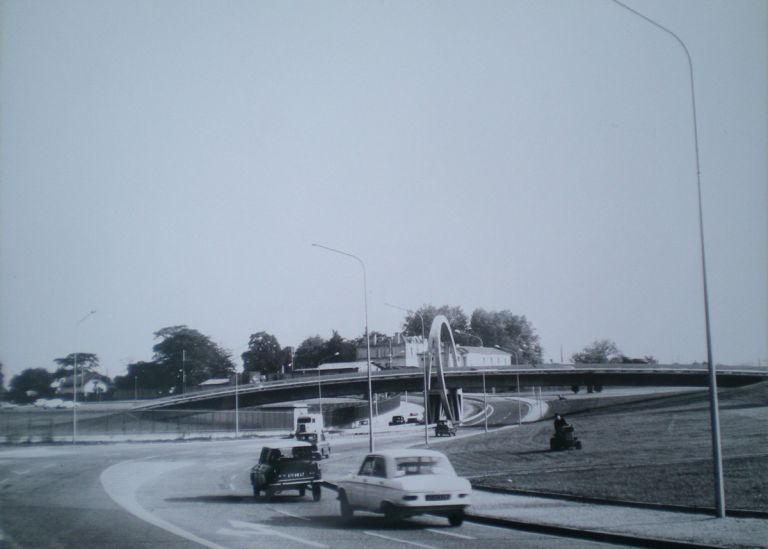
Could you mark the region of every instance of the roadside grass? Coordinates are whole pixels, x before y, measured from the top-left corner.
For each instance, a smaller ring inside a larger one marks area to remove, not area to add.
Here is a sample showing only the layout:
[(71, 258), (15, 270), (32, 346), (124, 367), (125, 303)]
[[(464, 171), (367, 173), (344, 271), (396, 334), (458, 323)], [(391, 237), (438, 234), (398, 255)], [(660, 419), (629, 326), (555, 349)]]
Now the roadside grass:
[[(553, 429), (550, 418), (516, 429), (507, 429), (454, 441), (443, 448), (460, 474), (471, 479), (473, 486), (543, 491), (561, 494), (616, 499), (649, 503), (714, 507), (714, 489), (708, 397), (705, 390), (691, 393), (657, 396), (639, 402), (636, 397), (629, 399), (579, 399), (552, 402), (550, 412), (565, 414), (584, 446), (580, 451), (549, 452), (549, 439)], [(720, 390), (719, 394), (721, 431), (726, 500), (727, 508), (768, 511), (768, 382), (746, 387)], [(484, 463), (483, 470), (478, 470), (478, 463)]]

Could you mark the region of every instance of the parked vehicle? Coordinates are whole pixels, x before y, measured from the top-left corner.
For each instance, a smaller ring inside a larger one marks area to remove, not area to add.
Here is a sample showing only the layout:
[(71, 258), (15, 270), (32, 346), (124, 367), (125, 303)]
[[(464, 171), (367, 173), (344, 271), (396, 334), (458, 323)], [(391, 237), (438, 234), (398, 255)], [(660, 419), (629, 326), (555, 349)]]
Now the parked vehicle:
[(471, 485), (467, 479), (457, 476), (448, 458), (440, 452), (420, 449), (392, 449), (369, 454), (364, 459), (357, 473), (338, 482), (338, 495), (341, 516), (346, 519), (352, 518), (355, 509), (381, 513), (391, 520), (428, 513), (447, 517), (451, 526), (458, 526), (463, 523), (466, 507), (470, 505)]
[(326, 436), (325, 432), (321, 432), (319, 436), (314, 434), (309, 436), (308, 441), (311, 445), (313, 453), (313, 459), (318, 460), (324, 459), (330, 457), (331, 450), (331, 446)]
[(400, 415), (394, 415), (389, 423), (390, 426), (401, 425), (405, 424), (406, 422), (404, 416)]
[(297, 490), (300, 496), (304, 496), (307, 490), (311, 491), (314, 501), (319, 501), (321, 497), (321, 469), (313, 457), (312, 445), (307, 442), (290, 442), (283, 446), (266, 446), (262, 448), (259, 461), (251, 470), (250, 476), (254, 497), (259, 498), (262, 492), (268, 500), (274, 495), (289, 490)]
[(424, 422), (422, 421), (420, 421), (418, 417), (419, 416), (409, 416), (407, 419), (407, 423), (410, 424), (420, 424)]
[(450, 420), (438, 420), (435, 427), (435, 436), (456, 436), (457, 429)]

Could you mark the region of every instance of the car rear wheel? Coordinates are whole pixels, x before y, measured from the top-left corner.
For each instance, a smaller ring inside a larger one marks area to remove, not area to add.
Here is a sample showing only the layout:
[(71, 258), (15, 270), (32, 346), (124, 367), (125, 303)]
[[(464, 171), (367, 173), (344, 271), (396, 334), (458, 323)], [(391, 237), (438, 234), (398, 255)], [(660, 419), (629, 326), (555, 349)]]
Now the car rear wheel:
[(299, 495), (300, 497), (304, 497), (306, 493), (305, 487), (301, 487), (300, 489), (299, 487)]
[(352, 518), (353, 514), (353, 509), (349, 503), (345, 492), (341, 491), (339, 495), (340, 509), (340, 514), (342, 518), (346, 520)]
[(322, 494), (321, 490), (321, 486), (318, 484), (314, 484), (312, 487), (312, 491), (313, 501), (320, 501)]
[(464, 520), (464, 513), (465, 512), (462, 511), (453, 513), (448, 516), (449, 524), (452, 526), (457, 527), (462, 525)]
[(253, 495), (255, 499), (259, 499), (260, 497), (260, 489), (256, 486), (254, 484), (253, 489)]

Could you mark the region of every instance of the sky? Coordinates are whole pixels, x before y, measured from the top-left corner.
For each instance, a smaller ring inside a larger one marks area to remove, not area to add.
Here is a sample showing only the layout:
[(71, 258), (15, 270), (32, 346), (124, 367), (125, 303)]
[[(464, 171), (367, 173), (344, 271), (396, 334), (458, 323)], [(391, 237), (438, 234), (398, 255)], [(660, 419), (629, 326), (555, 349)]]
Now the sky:
[[(698, 136), (713, 358), (723, 364), (768, 364), (768, 4), (762, 0), (625, 0), (627, 5), (676, 33), (688, 48), (693, 64), (697, 133), (693, 125), (691, 83), (685, 52), (673, 37), (611, 0), (363, 1), (0, 0), (0, 356), (6, 381), (28, 367), (54, 368), (53, 359), (78, 351), (98, 354), (103, 374), (120, 375), (132, 361), (151, 360), (155, 331), (183, 323), (240, 357), (251, 334), (265, 330), (290, 347), (313, 335), (356, 337), (368, 329), (391, 334), (400, 329), (405, 309), (442, 304), (525, 315), (541, 339), (545, 360), (559, 362), (598, 339), (611, 339), (626, 356), (653, 356), (663, 363), (707, 360), (699, 237), (695, 140)], [(311, 245), (316, 242), (360, 257), (366, 270), (354, 259)]]

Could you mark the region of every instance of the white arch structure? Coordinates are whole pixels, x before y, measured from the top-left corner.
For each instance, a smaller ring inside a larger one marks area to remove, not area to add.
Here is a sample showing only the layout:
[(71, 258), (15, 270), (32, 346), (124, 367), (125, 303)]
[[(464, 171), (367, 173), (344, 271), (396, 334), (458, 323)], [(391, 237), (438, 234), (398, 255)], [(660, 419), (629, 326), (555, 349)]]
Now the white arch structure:
[[(451, 328), (447, 319), (444, 315), (438, 315), (433, 320), (430, 331), (428, 341), (428, 347), (429, 359), (426, 365), (427, 393), (428, 395), (431, 388), (432, 370), (432, 364), (435, 363), (438, 377), (440, 398), (444, 411), (449, 419), (455, 420), (452, 408), (449, 403), (448, 394), (448, 390), (445, 383), (444, 372), (445, 368), (449, 366), (450, 359), (453, 358), (453, 367), (457, 367), (459, 363), (456, 347)], [(446, 348), (443, 347), (442, 340), (444, 333), (446, 336)]]

